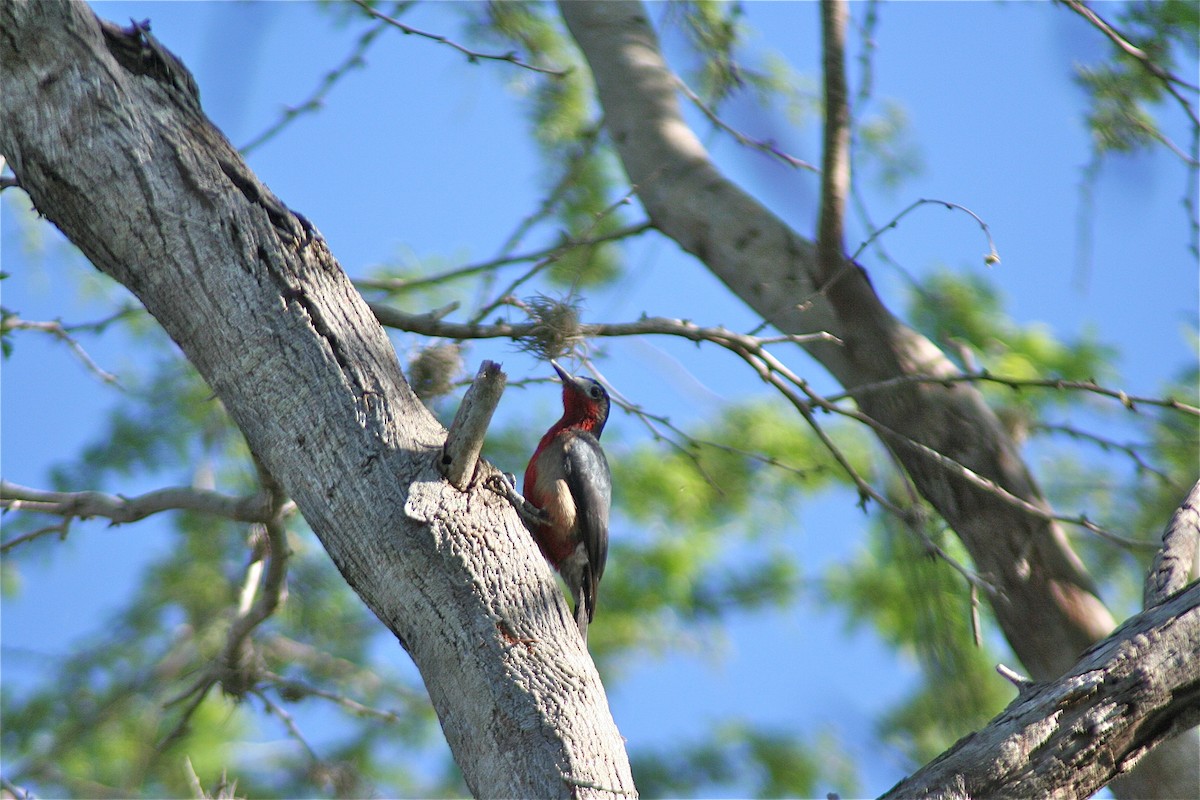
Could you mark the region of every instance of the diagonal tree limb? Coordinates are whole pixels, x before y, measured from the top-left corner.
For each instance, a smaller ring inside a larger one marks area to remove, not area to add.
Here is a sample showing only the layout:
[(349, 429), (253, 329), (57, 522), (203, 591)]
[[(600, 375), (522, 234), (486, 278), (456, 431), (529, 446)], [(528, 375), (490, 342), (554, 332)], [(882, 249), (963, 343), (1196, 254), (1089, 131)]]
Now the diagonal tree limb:
[(1128, 620), (1109, 637), (1088, 650), (1068, 673), (1052, 683), (1028, 683), (1007, 708), (982, 729), (963, 738), (950, 749), (883, 795), (886, 800), (908, 798), (1089, 797), (1131, 767), (1156, 746), (1200, 722), (1200, 583), (1195, 583), (1171, 599)]
[[(560, 12), (591, 68), (606, 127), (628, 177), (654, 226), (698, 259), (767, 322), (786, 334), (829, 332), (843, 344), (809, 343), (804, 347), (850, 392), (864, 413), (903, 438), (881, 434), (881, 440), (895, 452), (919, 490), (964, 542), (977, 570), (1000, 590), (990, 603), (1008, 641), (1034, 679), (1049, 680), (1071, 667), (1079, 653), (1111, 631), (1115, 623), (1060, 525), (1050, 519), (1038, 519), (924, 457), (925, 451), (903, 446), (906, 440), (917, 442), (1035, 507), (1050, 509), (1011, 438), (976, 389), (968, 384), (913, 383), (885, 393), (857, 393), (858, 387), (902, 377), (943, 378), (959, 374), (957, 367), (933, 343), (892, 316), (874, 290), (865, 270), (848, 260), (832, 274), (820, 264), (813, 242), (800, 235), (720, 173), (681, 115), (674, 76), (664, 59), (643, 5), (635, 2), (559, 2)], [(1172, 745), (1174, 762), (1138, 771), (1146, 782), (1122, 790), (1132, 797), (1200, 795), (1194, 738)]]
[(1144, 604), (1147, 609), (1165, 600), (1197, 577), (1200, 566), (1200, 480), (1193, 487), (1164, 530), (1161, 547), (1156, 554), (1145, 581)]
[[(0, 5), (0, 65), (6, 79), (0, 113), (0, 148), (34, 203), (100, 269), (131, 289), (220, 398), (254, 454), (294, 502), (350, 586), (397, 637), (420, 671), (452, 751), (472, 792), (478, 796), (551, 797), (593, 796), (563, 778), (616, 788), (635, 797), (626, 754), (594, 666), (572, 627), (570, 611), (540, 554), (512, 509), (484, 489), (461, 494), (442, 479), (434, 466), (446, 433), (406, 384), (390, 341), (311, 223), (292, 212), (253, 174), (223, 135), (205, 117), (188, 70), (143, 29), (100, 22), (86, 5), (58, 0), (4, 0)], [(511, 627), (538, 646), (514, 648), (502, 631)]]

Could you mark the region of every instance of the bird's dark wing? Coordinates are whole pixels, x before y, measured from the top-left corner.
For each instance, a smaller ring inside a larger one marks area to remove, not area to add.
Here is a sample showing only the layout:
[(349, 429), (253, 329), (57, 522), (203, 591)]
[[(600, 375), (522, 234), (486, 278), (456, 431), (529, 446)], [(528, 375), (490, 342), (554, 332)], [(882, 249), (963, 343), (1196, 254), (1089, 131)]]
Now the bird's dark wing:
[(611, 475), (605, 456), (597, 439), (588, 432), (578, 432), (564, 447), (566, 480), (569, 490), (575, 501), (578, 528), (588, 556), (591, 579), (585, 589), (590, 617), (595, 608), (597, 588), (604, 571), (608, 547), (608, 528), (611, 499)]

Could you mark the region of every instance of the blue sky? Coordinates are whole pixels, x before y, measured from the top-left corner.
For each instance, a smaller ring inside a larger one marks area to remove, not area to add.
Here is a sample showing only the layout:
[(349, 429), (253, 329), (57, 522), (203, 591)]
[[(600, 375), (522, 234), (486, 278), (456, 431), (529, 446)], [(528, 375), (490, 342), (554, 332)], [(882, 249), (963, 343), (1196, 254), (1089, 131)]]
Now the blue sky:
[[(1002, 261), (992, 269), (1018, 321), (1042, 323), (1068, 340), (1089, 331), (1119, 348), (1120, 389), (1150, 395), (1195, 357), (1188, 333), (1197, 318), (1197, 271), (1180, 202), (1187, 178), (1177, 159), (1160, 153), (1108, 161), (1096, 186), (1089, 264), (1081, 264), (1079, 183), (1089, 154), (1083, 94), (1070, 80), (1072, 64), (1105, 56), (1099, 37), (1064, 8), (1028, 3), (904, 3), (881, 6), (874, 62), (874, 112), (889, 100), (904, 108), (925, 169), (894, 192), (867, 191), (873, 219), (882, 224), (918, 197), (962, 203), (988, 222)], [(529, 77), (508, 63), (469, 64), (451, 48), (389, 32), (369, 51), (368, 65), (337, 84), (320, 113), (304, 116), (249, 158), (250, 165), (281, 199), (313, 221), (352, 277), (395, 258), (441, 268), (492, 257), (523, 216), (534, 210), (549, 179), (509, 84)], [(614, 715), (631, 746), (670, 742), (732, 712), (812, 732), (831, 728), (859, 757), (866, 789), (878, 794), (905, 773), (897, 755), (876, 753), (868, 737), (872, 718), (914, 681), (914, 667), (865, 634), (847, 634), (841, 618), (808, 602), (793, 614), (750, 614), (732, 627), (718, 653), (682, 653), (630, 666), (610, 694)], [(110, 3), (94, 4), (100, 16), (120, 22), (150, 17), (155, 35), (194, 71), (206, 111), (236, 145), (244, 144), (311, 93), (323, 74), (345, 58), (366, 23), (335, 27), (314, 3)], [(3, 604), (4, 679), (27, 682), (40, 672), (38, 654), (65, 653), (119, 607), (140, 566), (166, 543), (163, 523), (152, 520), (112, 530), (97, 522), (75, 524), (70, 540), (43, 556), (19, 559), (23, 587)], [(45, 487), (47, 467), (69, 457), (94, 436), (117, 395), (97, 382), (63, 345), (29, 332), (3, 366), (3, 477), (17, 483)], [(604, 374), (629, 398), (681, 424), (707, 417), (724, 401), (762, 392), (730, 358), (686, 344), (650, 339), (605, 342)], [(646, 313), (747, 330), (758, 324), (753, 315), (673, 243), (649, 234), (633, 245), (619, 289), (587, 300), (589, 320), (628, 321)], [(2, 205), (3, 304), (28, 319), (92, 320), (106, 315), (109, 305), (72, 289), (69, 276), (88, 273), (87, 264), (63, 265), (50, 230), (50, 257), (29, 257), (15, 207), (26, 205), (17, 192), (6, 192)], [(929, 206), (914, 212), (883, 239), (891, 255), (917, 276), (941, 265), (959, 271), (983, 271), (987, 242), (969, 216)], [(813, 231), (817, 181), (711, 132), (697, 113), (692, 119), (723, 169), (804, 234)], [(863, 519), (848, 496), (822, 495), (800, 509), (793, 540), (810, 578), (863, 546)], [(753, 48), (776, 50), (815, 85), (819, 38), (815, 3), (748, 3)], [(736, 103), (729, 119), (752, 136), (777, 139), (793, 155), (817, 162), (818, 128), (792, 129), (783, 111)], [(458, 37), (465, 4), (418, 4), (405, 23)], [(503, 361), (511, 380), (547, 371), (501, 342), (469, 350), (468, 370), (486, 357)], [(118, 374), (139, 358), (118, 335), (82, 340), (97, 363)], [(552, 416), (554, 389), (509, 390), (500, 417), (525, 404)], [(887, 303), (902, 312), (902, 277), (868, 258), (866, 264)], [(179, 481), (179, 475), (108, 488), (131, 494)], [(819, 389), (835, 388), (815, 364), (795, 360)], [(633, 443), (646, 434), (630, 419), (617, 419), (623, 440)], [(853, 250), (870, 232), (852, 219), (847, 240)], [(1168, 127), (1184, 142), (1178, 112), (1167, 110)], [(548, 228), (527, 241), (531, 250), (553, 239)], [(417, 340), (393, 335), (402, 356)], [(667, 38), (668, 56), (680, 56), (679, 39)]]

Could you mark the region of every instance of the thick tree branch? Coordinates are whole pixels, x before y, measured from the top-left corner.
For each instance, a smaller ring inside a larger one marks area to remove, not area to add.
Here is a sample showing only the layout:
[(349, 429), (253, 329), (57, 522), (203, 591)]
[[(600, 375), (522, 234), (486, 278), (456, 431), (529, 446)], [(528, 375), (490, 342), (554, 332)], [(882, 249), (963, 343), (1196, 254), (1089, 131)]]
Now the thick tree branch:
[[(100, 269), (128, 287), (171, 336), (221, 400), (259, 461), (293, 500), (349, 584), (402, 642), (420, 671), (467, 785), (478, 796), (535, 797), (591, 796), (578, 787), (588, 781), (634, 795), (628, 762), (594, 667), (574, 630), (570, 611), (537, 548), (508, 504), (484, 489), (460, 494), (436, 472), (445, 433), (408, 387), (386, 335), (308, 220), (294, 214), (262, 184), (200, 110), (196, 87), (185, 67), (138, 25), (126, 30), (97, 20), (87, 6), (58, 0), (6, 0), (0, 4), (0, 66), (5, 74), (4, 102), (0, 106), (0, 149), (34, 203)], [(514, 647), (504, 632), (514, 630), (537, 645)]]
[(960, 740), (951, 749), (883, 795), (890, 800), (905, 798), (1089, 797), (1138, 762), (1151, 748), (1200, 722), (1200, 584), (1195, 584), (1175, 597), (1132, 618), (1105, 640), (1092, 647), (1065, 676), (1049, 684), (1032, 684), (983, 729)]
[(1196, 578), (1200, 567), (1200, 480), (1193, 487), (1164, 530), (1161, 547), (1156, 554), (1145, 581), (1144, 602), (1146, 609), (1162, 602)]

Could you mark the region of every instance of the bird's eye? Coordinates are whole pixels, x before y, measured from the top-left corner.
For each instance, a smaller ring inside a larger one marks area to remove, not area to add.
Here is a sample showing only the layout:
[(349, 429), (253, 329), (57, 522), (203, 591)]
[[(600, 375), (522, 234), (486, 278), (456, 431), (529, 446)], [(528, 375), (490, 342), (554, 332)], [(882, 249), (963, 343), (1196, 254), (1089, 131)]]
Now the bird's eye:
[(602, 396), (602, 390), (600, 386), (594, 385), (590, 391), (590, 396), (594, 399), (600, 399)]

